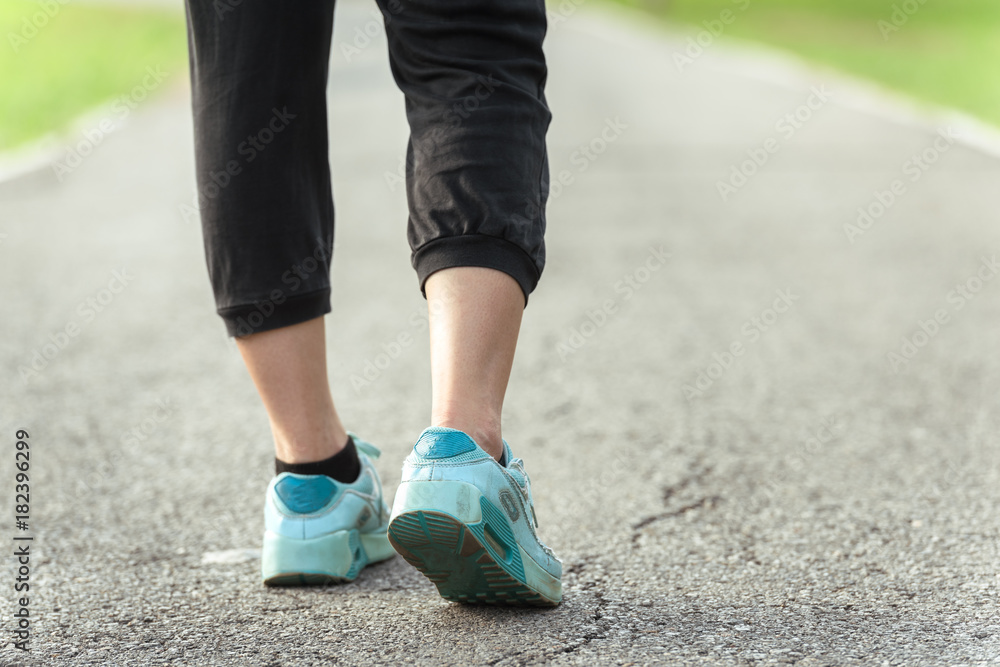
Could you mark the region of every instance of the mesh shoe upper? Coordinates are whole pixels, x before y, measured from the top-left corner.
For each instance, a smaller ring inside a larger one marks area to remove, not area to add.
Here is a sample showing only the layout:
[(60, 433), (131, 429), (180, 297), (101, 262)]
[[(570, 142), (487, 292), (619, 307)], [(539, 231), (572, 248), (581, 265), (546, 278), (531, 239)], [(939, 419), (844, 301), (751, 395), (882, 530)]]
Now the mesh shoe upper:
[(518, 545), (550, 574), (556, 577), (561, 576), (562, 566), (552, 551), (537, 537), (537, 521), (534, 510), (529, 480), (521, 459), (514, 458), (505, 440), (503, 466), (477, 445), (471, 437), (459, 430), (437, 427), (431, 427), (422, 433), (413, 450), (403, 463), (402, 483), (414, 481), (464, 481), (476, 486), (483, 495), (496, 506), (503, 509), (510, 521)]
[(286, 472), (276, 476), (269, 485), (265, 507), (265, 529), (282, 536), (304, 539), (313, 538), (340, 530), (357, 529), (362, 532), (373, 531), (386, 524), (389, 512), (384, 502), (381, 484), (370, 457), (378, 457), (378, 449), (354, 436), (358, 448), (361, 471), (357, 480), (349, 484), (342, 483), (323, 475), (301, 475)]

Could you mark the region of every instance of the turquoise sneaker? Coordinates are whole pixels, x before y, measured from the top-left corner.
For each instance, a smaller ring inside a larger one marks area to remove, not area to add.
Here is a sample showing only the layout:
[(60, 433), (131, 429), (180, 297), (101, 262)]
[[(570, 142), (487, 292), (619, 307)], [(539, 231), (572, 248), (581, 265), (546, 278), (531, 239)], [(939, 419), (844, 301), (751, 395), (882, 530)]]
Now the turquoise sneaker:
[(433, 427), (425, 430), (404, 463), (401, 482), (395, 496), (389, 527), (389, 541), (398, 553), (433, 582), (443, 597), (454, 602), (555, 606), (561, 601), (562, 564), (539, 539), (529, 482), (521, 460), (513, 458), (505, 441), (503, 464), (498, 463), (466, 434), (456, 429)]
[(341, 483), (324, 475), (301, 475), (287, 472), (277, 475), (268, 486), (265, 505), (265, 531), (262, 550), (262, 575), (264, 584), (270, 586), (309, 585), (353, 581), (365, 565), (393, 557), (394, 552), (387, 539), (388, 509), (384, 501), (381, 482), (372, 462), (380, 453), (378, 449), (352, 433), (362, 468), (358, 479), (350, 484)]

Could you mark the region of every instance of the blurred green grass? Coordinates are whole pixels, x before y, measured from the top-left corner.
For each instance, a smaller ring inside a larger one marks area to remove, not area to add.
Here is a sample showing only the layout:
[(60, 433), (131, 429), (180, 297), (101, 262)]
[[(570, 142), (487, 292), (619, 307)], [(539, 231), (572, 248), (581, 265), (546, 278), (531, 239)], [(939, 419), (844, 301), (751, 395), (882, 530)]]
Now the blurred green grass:
[[(725, 35), (766, 43), (935, 103), (956, 107), (1000, 126), (1000, 0), (908, 0), (920, 8), (897, 30), (884, 37), (877, 22), (891, 20), (894, 7), (903, 4), (902, 0), (614, 0), (672, 22), (686, 24), (694, 34), (727, 9), (734, 12), (735, 20), (725, 27)], [(161, 10), (52, 2), (47, 13), (42, 4), (26, 0), (0, 0), (0, 32), (6, 43), (0, 47), (0, 151), (63, 128), (81, 112), (128, 92), (141, 82), (149, 65), (171, 73), (164, 85), (186, 74), (184, 20), (180, 13)], [(32, 35), (32, 16), (46, 22)]]
[[(686, 25), (695, 33), (704, 28), (704, 22), (719, 18), (721, 12), (728, 9), (735, 13), (735, 20), (725, 28), (724, 35), (765, 43), (855, 75), (859, 75), (930, 102), (963, 110), (1000, 126), (1000, 0), (908, 0), (712, 0), (614, 0), (672, 22)], [(896, 31), (882, 31), (878, 21), (886, 21), (891, 27), (894, 8), (917, 8)]]
[(27, 0), (0, 0), (0, 33), (4, 42), (0, 49), (0, 150), (4, 150), (66, 127), (80, 113), (119, 96), (126, 95), (142, 82), (148, 67), (160, 68), (170, 74), (158, 87), (162, 90), (187, 74), (184, 18), (182, 13), (159, 10), (83, 4), (38, 3)]

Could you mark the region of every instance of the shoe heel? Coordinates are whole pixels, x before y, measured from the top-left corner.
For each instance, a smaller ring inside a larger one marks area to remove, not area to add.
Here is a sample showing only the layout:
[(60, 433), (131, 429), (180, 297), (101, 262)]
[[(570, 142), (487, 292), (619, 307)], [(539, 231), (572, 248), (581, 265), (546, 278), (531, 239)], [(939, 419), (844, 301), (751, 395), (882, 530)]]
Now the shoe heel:
[(262, 551), (262, 576), (265, 586), (317, 585), (354, 580), (369, 560), (357, 530), (346, 530), (310, 539), (295, 539), (267, 531), (264, 536)]
[(469, 483), (454, 481), (417, 481), (402, 483), (397, 492), (388, 531), (390, 541), (397, 552), (436, 585), (441, 596), (453, 602), (550, 606), (557, 604), (561, 598), (561, 584), (522, 552), (516, 541), (507, 518), (495, 505), (484, 498), (478, 488)]
[(401, 483), (397, 490), (392, 509), (392, 521), (401, 514), (429, 510), (450, 515), (460, 522), (466, 524), (473, 524), (482, 521), (480, 500), (482, 495), (478, 488), (470, 483), (458, 481), (415, 481)]

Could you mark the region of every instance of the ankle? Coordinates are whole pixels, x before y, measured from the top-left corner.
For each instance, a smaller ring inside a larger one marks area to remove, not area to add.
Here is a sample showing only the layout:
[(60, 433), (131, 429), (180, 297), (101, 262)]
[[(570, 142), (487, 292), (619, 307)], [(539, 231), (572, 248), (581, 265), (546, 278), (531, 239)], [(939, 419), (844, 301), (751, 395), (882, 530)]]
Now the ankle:
[(361, 465), (353, 438), (347, 437), (346, 444), (335, 454), (325, 459), (316, 461), (292, 463), (275, 458), (275, 474), (287, 472), (303, 475), (324, 475), (342, 483), (349, 484), (356, 481), (361, 471)]
[(499, 420), (495, 423), (484, 422), (480, 420), (463, 419), (447, 415), (443, 415), (432, 419), (431, 425), (435, 427), (444, 427), (456, 429), (462, 431), (468, 435), (485, 451), (498, 461), (502, 458), (504, 449)]
[(277, 459), (290, 464), (305, 463), (320, 461), (327, 459), (341, 452), (348, 443), (348, 436), (345, 429), (341, 427), (327, 429), (318, 434), (310, 433), (285, 433), (276, 429), (272, 429), (275, 445), (275, 455)]

